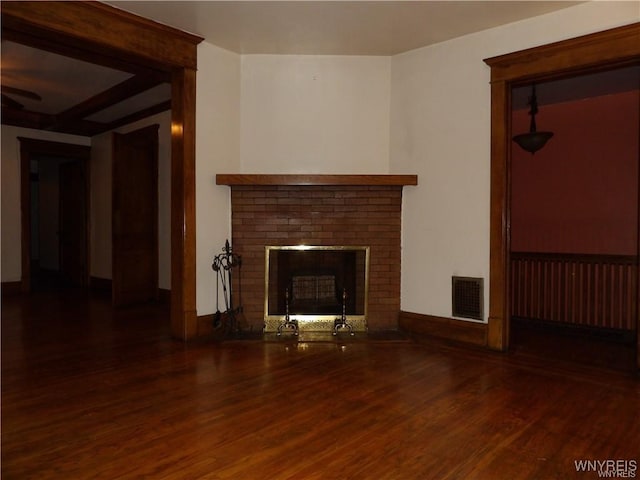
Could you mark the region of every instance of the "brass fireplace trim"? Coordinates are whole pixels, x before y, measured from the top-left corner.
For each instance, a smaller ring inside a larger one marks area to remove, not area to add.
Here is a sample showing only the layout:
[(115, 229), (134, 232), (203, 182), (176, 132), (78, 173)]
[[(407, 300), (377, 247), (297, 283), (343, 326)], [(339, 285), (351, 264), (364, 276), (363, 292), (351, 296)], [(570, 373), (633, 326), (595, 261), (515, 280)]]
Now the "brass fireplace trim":
[[(264, 332), (276, 332), (280, 324), (284, 322), (286, 315), (269, 315), (269, 263), (270, 251), (306, 251), (310, 250), (319, 251), (353, 251), (365, 253), (364, 310), (364, 315), (346, 315), (347, 322), (351, 324), (354, 332), (367, 332), (367, 326), (369, 285), (370, 257), (370, 246), (328, 246), (306, 245), (293, 245), (289, 246), (265, 246), (264, 322)], [(301, 332), (308, 331), (333, 331), (336, 314), (326, 315), (290, 314), (291, 320), (297, 320)]]

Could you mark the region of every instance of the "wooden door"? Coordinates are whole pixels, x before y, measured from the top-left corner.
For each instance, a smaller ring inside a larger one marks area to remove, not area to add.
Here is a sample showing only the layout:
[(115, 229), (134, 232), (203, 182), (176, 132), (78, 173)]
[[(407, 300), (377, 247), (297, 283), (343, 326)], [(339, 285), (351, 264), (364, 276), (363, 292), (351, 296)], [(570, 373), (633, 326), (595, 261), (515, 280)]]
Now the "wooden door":
[(127, 134), (114, 134), (113, 139), (112, 214), (112, 298), (114, 306), (125, 306), (139, 304), (157, 300), (158, 294), (158, 125), (153, 125)]
[(72, 161), (59, 164), (59, 264), (60, 276), (63, 282), (72, 286), (85, 287), (88, 282), (87, 237), (87, 205), (86, 174), (83, 161)]

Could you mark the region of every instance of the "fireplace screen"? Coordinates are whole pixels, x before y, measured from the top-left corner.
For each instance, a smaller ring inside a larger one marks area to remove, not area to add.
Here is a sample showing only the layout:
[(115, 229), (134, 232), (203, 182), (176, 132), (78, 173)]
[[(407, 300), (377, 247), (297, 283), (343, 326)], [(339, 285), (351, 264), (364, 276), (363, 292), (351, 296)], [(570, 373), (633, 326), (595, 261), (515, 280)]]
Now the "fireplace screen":
[(342, 314), (344, 308), (347, 318), (354, 326), (355, 330), (366, 330), (366, 324), (369, 259), (369, 247), (335, 246), (266, 246), (265, 286), (265, 331), (275, 331), (284, 318), (288, 310), (290, 316), (298, 321), (301, 330), (333, 330), (333, 321)]

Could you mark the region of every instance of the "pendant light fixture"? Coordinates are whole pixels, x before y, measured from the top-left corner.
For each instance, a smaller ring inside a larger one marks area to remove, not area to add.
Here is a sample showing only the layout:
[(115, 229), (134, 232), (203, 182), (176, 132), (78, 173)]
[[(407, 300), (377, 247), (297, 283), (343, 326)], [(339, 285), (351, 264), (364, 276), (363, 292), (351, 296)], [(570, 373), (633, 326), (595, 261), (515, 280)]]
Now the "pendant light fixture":
[(532, 87), (532, 94), (529, 100), (530, 109), (529, 114), (531, 115), (530, 128), (529, 132), (514, 136), (513, 139), (522, 149), (533, 154), (542, 148), (553, 135), (553, 132), (538, 132), (537, 130), (535, 116), (538, 112), (538, 108), (537, 101), (535, 83)]

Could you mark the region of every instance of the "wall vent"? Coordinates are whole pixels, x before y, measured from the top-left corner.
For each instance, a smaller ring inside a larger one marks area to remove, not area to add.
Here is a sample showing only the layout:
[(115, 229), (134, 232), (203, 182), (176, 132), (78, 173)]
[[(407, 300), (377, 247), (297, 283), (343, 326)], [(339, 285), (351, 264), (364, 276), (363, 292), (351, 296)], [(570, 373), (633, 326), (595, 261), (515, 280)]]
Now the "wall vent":
[(452, 314), (454, 317), (471, 318), (469, 319), (483, 320), (483, 278), (461, 277), (454, 276), (452, 279)]

